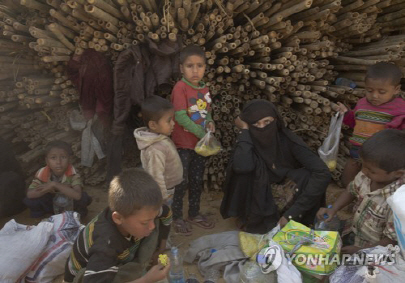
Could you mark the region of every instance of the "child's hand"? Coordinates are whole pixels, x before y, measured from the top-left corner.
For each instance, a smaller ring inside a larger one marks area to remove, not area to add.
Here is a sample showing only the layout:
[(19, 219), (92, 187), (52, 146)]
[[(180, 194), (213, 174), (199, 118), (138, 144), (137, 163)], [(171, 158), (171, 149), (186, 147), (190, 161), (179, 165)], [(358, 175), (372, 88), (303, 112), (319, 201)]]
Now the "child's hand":
[(214, 133), (215, 131), (215, 126), (214, 122), (210, 121), (211, 122), (208, 122), (206, 126), (206, 130), (211, 132)]
[(248, 129), (249, 127), (247, 123), (245, 122), (238, 116), (235, 120), (235, 125), (240, 129)]
[(339, 108), (339, 110), (338, 110), (340, 114), (345, 114), (348, 110), (348, 109), (345, 105), (340, 102), (337, 102), (337, 104)]
[[(336, 213), (332, 208), (320, 208), (316, 214), (318, 219), (320, 220), (324, 220), (326, 222), (330, 222)], [(325, 219), (324, 215), (326, 214), (328, 217)]]
[(47, 182), (49, 183), (42, 184), (37, 187), (37, 191), (43, 193), (43, 194), (50, 193), (55, 193), (55, 189), (54, 182)]
[(343, 254), (349, 254), (351, 255), (358, 252), (361, 248), (356, 246), (350, 245), (352, 246), (346, 246), (342, 247), (341, 252)]
[(166, 278), (169, 272), (170, 268), (170, 261), (167, 266), (163, 267), (163, 266), (159, 264), (154, 266), (143, 276), (144, 282), (152, 283), (155, 282), (162, 280)]

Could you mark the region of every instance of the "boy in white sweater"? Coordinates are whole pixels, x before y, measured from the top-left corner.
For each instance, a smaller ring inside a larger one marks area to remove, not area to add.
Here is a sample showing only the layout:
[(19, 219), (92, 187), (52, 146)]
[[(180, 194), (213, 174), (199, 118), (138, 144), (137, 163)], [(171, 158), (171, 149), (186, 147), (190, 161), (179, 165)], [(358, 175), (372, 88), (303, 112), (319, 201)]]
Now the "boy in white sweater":
[(175, 146), (170, 137), (174, 127), (174, 109), (172, 104), (167, 100), (158, 96), (152, 96), (145, 99), (142, 105), (141, 113), (146, 127), (139, 128), (135, 129), (134, 134), (138, 147), (141, 151), (141, 160), (143, 168), (153, 177), (158, 184), (161, 190), (163, 198), (166, 204), (171, 204), (175, 186), (181, 183), (183, 179), (183, 169), (181, 161)]

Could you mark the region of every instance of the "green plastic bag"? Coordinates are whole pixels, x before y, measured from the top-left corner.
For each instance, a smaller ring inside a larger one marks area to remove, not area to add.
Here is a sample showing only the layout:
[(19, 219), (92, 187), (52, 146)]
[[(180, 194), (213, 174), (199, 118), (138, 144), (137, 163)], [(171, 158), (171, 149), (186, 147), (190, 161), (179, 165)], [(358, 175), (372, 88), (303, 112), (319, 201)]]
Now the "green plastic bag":
[(294, 247), (301, 245), (293, 254), (289, 256), (293, 264), (301, 271), (316, 275), (329, 275), (336, 269), (340, 260), (340, 251), (342, 244), (338, 232), (332, 231), (314, 231), (304, 225), (294, 221), (289, 221), (284, 228), (275, 235), (272, 239), (276, 242), (285, 250), (287, 254), (294, 249)]

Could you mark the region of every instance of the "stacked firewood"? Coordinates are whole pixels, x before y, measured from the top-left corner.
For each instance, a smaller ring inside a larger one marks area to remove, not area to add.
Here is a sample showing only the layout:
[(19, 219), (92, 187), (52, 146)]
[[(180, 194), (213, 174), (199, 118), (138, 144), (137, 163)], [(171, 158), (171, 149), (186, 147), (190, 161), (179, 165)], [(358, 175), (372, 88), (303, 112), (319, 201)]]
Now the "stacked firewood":
[[(3, 0), (4, 8), (0, 9), (1, 27), (0, 52), (0, 104), (2, 136), (14, 142), (22, 160), (28, 164), (35, 161), (39, 150), (49, 139), (62, 138), (72, 142), (76, 158), (80, 157), (80, 133), (71, 130), (68, 121), (69, 112), (77, 107), (78, 93), (66, 77), (66, 63), (72, 56), (82, 54), (87, 47), (105, 53), (114, 62), (122, 51), (132, 45), (143, 44), (147, 38), (157, 43), (165, 40), (176, 41), (181, 39), (185, 45), (194, 44), (204, 47), (207, 61), (206, 81), (214, 100), (212, 108), (217, 127), (216, 136), (222, 142), (223, 152), (209, 159), (204, 181), (205, 188), (219, 189), (224, 181), (227, 162), (237, 131), (232, 123), (245, 102), (255, 98), (265, 98), (275, 102), (289, 129), (297, 133), (314, 149), (318, 148), (326, 136), (331, 115), (336, 109), (338, 100), (352, 105), (363, 95), (364, 77), (366, 66), (382, 60), (394, 61), (404, 67), (404, 36), (396, 34), (403, 32), (405, 4), (399, 0), (248, 0), (167, 1), (144, 0)], [(98, 162), (91, 168), (82, 168), (92, 185), (103, 180), (104, 163)], [(342, 141), (338, 165), (333, 178), (339, 179), (348, 151), (347, 144)], [(332, 85), (337, 75), (353, 80), (359, 88), (353, 89), (346, 86)]]

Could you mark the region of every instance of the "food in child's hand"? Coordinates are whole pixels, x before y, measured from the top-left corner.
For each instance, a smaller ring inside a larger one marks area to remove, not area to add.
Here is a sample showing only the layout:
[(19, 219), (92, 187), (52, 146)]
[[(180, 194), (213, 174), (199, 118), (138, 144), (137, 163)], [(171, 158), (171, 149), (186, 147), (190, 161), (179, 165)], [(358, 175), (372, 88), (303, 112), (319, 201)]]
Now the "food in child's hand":
[(221, 149), (221, 146), (208, 146), (205, 144), (203, 144), (196, 147), (195, 150), (199, 155), (205, 156), (209, 156), (217, 154)]
[(163, 266), (167, 266), (168, 262), (169, 262), (168, 257), (166, 254), (159, 254), (158, 258), (158, 262)]
[(336, 160), (331, 160), (327, 162), (327, 165), (330, 171), (334, 171), (336, 168), (337, 163)]

